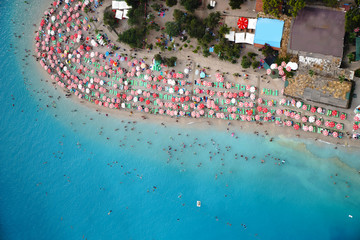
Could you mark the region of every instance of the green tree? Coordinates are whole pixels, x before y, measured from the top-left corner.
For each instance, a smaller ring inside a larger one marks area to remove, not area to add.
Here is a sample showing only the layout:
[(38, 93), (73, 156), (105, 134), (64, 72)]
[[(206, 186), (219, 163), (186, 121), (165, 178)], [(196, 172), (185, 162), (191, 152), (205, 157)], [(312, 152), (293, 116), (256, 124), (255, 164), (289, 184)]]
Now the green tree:
[(339, 4), (338, 0), (324, 0), (324, 1), (326, 5), (326, 6), (330, 7), (334, 7), (334, 8), (338, 6)]
[(145, 8), (143, 4), (141, 4), (134, 8), (129, 9), (127, 16), (128, 16), (128, 24), (131, 25), (140, 25), (144, 24), (145, 20)]
[(305, 7), (305, 5), (306, 5), (304, 0), (288, 0), (287, 3), (287, 8), (289, 9), (288, 12), (290, 14), (294, 17), (296, 17), (298, 13), (298, 11), (299, 11)]
[(354, 61), (355, 61), (355, 53), (353, 52), (348, 54), (347, 55), (349, 62), (350, 63)]
[(198, 19), (194, 17), (191, 21), (189, 25), (188, 23), (186, 27), (190, 36), (196, 38), (202, 38), (205, 33), (205, 27), (201, 20)]
[(131, 47), (134, 48), (141, 48), (143, 44), (143, 39), (145, 35), (145, 33), (144, 29), (138, 28), (131, 28), (118, 35), (118, 40), (127, 44)]
[(156, 12), (160, 11), (161, 7), (158, 3), (155, 3), (150, 6), (155, 10), (153, 11), (157, 11)]
[(248, 56), (249, 58), (254, 60), (257, 55), (256, 53), (252, 52), (248, 52)]
[(220, 37), (224, 37), (224, 35), (229, 33), (230, 29), (225, 23), (224, 25), (220, 26), (219, 30), (218, 31), (218, 32), (220, 36)]
[(182, 23), (185, 22), (186, 17), (185, 14), (185, 13), (178, 9), (175, 9), (173, 13), (173, 16), (176, 22)]
[(345, 28), (346, 32), (350, 33), (354, 31), (355, 28), (360, 27), (360, 6), (358, 5), (357, 7), (353, 7), (353, 8), (346, 12), (345, 19)]
[(165, 26), (165, 30), (168, 35), (172, 37), (175, 37), (179, 35), (181, 28), (180, 30), (180, 25), (176, 22), (166, 22)]
[(249, 58), (247, 56), (243, 56), (241, 63), (241, 66), (244, 68), (249, 68), (251, 66), (251, 62)]
[(314, 74), (314, 71), (311, 69), (309, 70), (309, 74), (312, 78)]
[(220, 18), (220, 12), (213, 12), (209, 14), (208, 17), (204, 19), (204, 22), (206, 26), (212, 29), (213, 29), (218, 26), (221, 16)]
[(263, 0), (263, 9), (266, 14), (270, 14), (277, 17), (281, 14), (280, 13), (281, 0)]
[(165, 64), (169, 67), (174, 67), (176, 64), (177, 59), (176, 57), (172, 57), (170, 58), (164, 58), (164, 60)]
[(262, 53), (265, 57), (268, 57), (275, 54), (276, 52), (270, 45), (266, 44), (265, 44), (263, 48), (261, 49)]
[(177, 5), (177, 0), (166, 0), (166, 5), (170, 7)]
[(358, 69), (356, 69), (354, 74), (356, 78), (357, 77), (360, 78), (360, 68)]
[(258, 61), (254, 61), (252, 64), (252, 68), (255, 69), (259, 67), (260, 66), (260, 62)]
[(343, 83), (345, 80), (345, 76), (343, 75), (339, 75), (341, 76), (338, 76), (340, 83)]
[(156, 54), (154, 57), (155, 61), (162, 62), (162, 58), (160, 54)]
[(197, 9), (201, 4), (201, 1), (195, 0), (181, 0), (180, 3), (180, 4), (184, 6), (186, 10), (190, 12), (194, 12), (196, 8)]
[(203, 56), (207, 58), (207, 57), (211, 55), (208, 48), (203, 48)]
[(232, 9), (240, 9), (241, 7), (240, 5), (245, 2), (243, 1), (245, 0), (230, 0), (229, 4)]
[(115, 13), (111, 11), (105, 11), (103, 17), (104, 24), (110, 26), (112, 28), (116, 27), (117, 23), (117, 21), (115, 17)]

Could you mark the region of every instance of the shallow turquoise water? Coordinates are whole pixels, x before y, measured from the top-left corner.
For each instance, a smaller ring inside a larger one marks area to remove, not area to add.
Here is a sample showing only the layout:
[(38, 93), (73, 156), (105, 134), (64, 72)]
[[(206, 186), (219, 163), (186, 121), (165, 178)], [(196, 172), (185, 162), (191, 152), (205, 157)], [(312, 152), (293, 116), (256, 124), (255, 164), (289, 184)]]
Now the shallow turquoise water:
[[(360, 168), (359, 153), (333, 149), (320, 144), (279, 139), (271, 143), (265, 138), (249, 135), (236, 131), (235, 138), (225, 131), (197, 129), (193, 126), (183, 128), (143, 122), (134, 123), (101, 115), (65, 98), (61, 92), (54, 89), (36, 69), (31, 57), (24, 57), (25, 49), (30, 49), (37, 16), (43, 12), (42, 1), (30, 1), (30, 6), (23, 1), (0, 1), (0, 24), (3, 33), (0, 37), (1, 76), (0, 81), (1, 116), (0, 181), (0, 239), (220, 239), (360, 239), (360, 176), (357, 172)], [(196, 207), (196, 200), (202, 200), (201, 208)], [(274, 157), (287, 161), (283, 165)]]

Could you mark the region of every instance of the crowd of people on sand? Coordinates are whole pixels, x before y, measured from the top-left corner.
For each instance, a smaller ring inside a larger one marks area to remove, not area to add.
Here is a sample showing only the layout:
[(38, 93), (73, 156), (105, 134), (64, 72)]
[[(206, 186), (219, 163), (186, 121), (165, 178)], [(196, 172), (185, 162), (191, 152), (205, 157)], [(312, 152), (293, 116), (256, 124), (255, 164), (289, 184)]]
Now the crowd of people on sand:
[[(208, 119), (220, 119), (264, 123), (274, 123), (279, 126), (291, 127), (296, 130), (301, 130), (339, 138), (352, 134), (343, 132), (347, 116), (336, 110), (332, 110), (335, 114), (324, 114), (323, 109), (309, 106), (303, 102), (284, 98), (278, 103), (272, 99), (261, 98), (259, 94), (269, 95), (267, 91), (260, 91), (256, 86), (237, 84), (227, 80), (221, 72), (217, 72), (214, 76), (208, 75), (205, 69), (195, 69), (194, 80), (190, 76), (188, 66), (182, 72), (166, 66), (160, 62), (154, 60), (150, 63), (141, 58), (135, 58), (112, 51), (113, 43), (102, 34), (94, 34), (91, 23), (84, 13), (85, 8), (91, 7), (94, 1), (54, 1), (51, 9), (45, 12), (35, 37), (37, 60), (44, 69), (58, 85), (67, 91), (67, 96), (73, 95), (102, 107), (113, 109), (142, 112), (173, 117), (182, 117)], [(354, 130), (359, 127), (359, 123), (354, 124)], [(359, 136), (354, 133), (353, 138)]]

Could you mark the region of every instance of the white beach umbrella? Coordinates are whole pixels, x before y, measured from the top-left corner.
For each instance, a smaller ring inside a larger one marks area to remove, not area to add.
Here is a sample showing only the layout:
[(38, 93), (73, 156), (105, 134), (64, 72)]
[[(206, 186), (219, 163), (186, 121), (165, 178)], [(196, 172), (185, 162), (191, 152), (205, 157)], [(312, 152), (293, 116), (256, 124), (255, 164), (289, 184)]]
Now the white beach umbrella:
[(124, 108), (125, 108), (125, 103), (121, 103), (121, 107)]
[(310, 116), (308, 120), (309, 120), (310, 123), (316, 122), (314, 121), (316, 120), (314, 116)]
[(90, 93), (90, 89), (88, 88), (86, 88), (86, 93), (89, 94)]
[(138, 89), (137, 92), (138, 94), (142, 94), (142, 90), (140, 89)]
[(184, 90), (182, 89), (180, 89), (179, 92), (179, 94), (184, 94)]
[(189, 73), (189, 69), (187, 68), (185, 68), (184, 71), (185, 74), (188, 74)]
[(253, 93), (254, 93), (256, 89), (254, 88), (256, 87), (252, 86), (250, 88), (250, 92)]
[(100, 82), (100, 85), (104, 85), (104, 81), (102, 79)]
[(297, 70), (298, 68), (298, 64), (294, 62), (292, 62), (292, 64), (290, 66), (292, 70)]
[(136, 103), (138, 100), (138, 98), (136, 97), (134, 97), (133, 101)]
[(302, 104), (302, 102), (298, 101), (296, 104), (297, 109), (298, 108), (301, 108)]

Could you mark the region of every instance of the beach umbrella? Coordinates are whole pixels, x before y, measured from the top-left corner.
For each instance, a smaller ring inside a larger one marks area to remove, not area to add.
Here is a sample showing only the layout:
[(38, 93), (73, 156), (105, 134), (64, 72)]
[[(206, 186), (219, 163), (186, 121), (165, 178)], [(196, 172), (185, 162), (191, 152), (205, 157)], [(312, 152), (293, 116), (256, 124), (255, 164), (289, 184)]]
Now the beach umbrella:
[(292, 124), (292, 122), (288, 120), (287, 122), (286, 120), (286, 125), (289, 126), (293, 125)]
[(295, 130), (299, 130), (299, 128), (300, 128), (298, 124), (295, 124), (294, 127)]
[(358, 130), (359, 128), (360, 127), (356, 124), (353, 125), (353, 130)]
[(317, 110), (318, 113), (322, 113), (322, 108), (320, 106)]
[(318, 119), (318, 120), (315, 121), (316, 125), (319, 126), (323, 123)]
[(313, 113), (317, 112), (316, 111), (316, 108), (315, 107), (311, 107), (310, 111)]
[(328, 136), (329, 132), (327, 130), (323, 130), (323, 132), (322, 132), (324, 136)]
[(302, 122), (307, 122), (308, 118), (307, 120), (307, 117), (303, 116), (305, 117), (302, 117)]
[(314, 116), (310, 116), (309, 119), (310, 124), (311, 123), (315, 122), (315, 117)]
[(332, 135), (335, 139), (336, 138), (338, 137), (338, 132), (333, 132)]
[(342, 130), (343, 127), (342, 124), (338, 123), (337, 125), (336, 123), (336, 127), (338, 130)]
[(237, 24), (238, 28), (241, 29), (246, 29), (248, 26), (248, 19), (243, 17), (242, 17), (238, 19)]
[(346, 115), (345, 114), (341, 114), (340, 117), (341, 120), (345, 120), (346, 119)]

